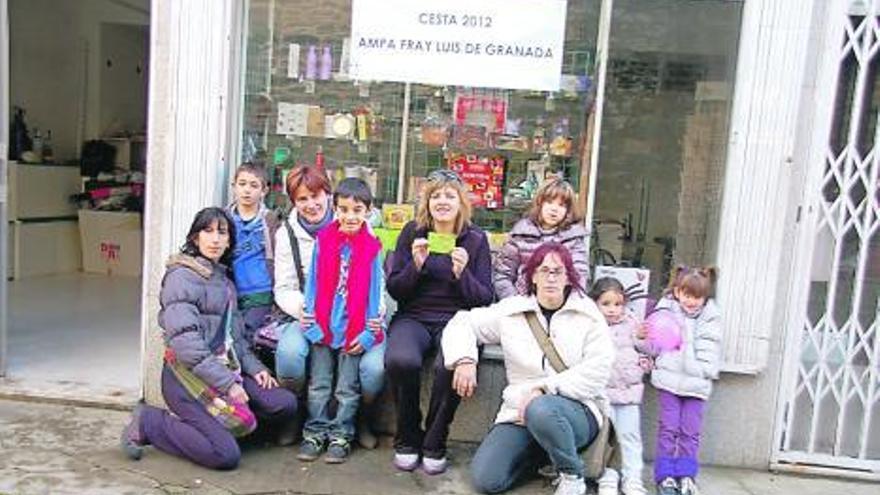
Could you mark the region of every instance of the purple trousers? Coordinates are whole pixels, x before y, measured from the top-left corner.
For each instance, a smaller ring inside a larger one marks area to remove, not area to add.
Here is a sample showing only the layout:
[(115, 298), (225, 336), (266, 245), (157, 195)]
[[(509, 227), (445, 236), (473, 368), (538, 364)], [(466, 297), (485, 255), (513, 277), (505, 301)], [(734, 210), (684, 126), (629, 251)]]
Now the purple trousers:
[(665, 478), (696, 477), (699, 468), (698, 461), (698, 452), (700, 443), (705, 401), (697, 398), (680, 396), (663, 390), (658, 390), (658, 427), (654, 468), (654, 480), (659, 483)]
[[(141, 430), (147, 442), (163, 452), (182, 457), (202, 466), (214, 469), (233, 469), (238, 465), (241, 454), (239, 446), (234, 436), (205, 410), (204, 406), (193, 398), (189, 394), (177, 380), (168, 366), (163, 367), (161, 384), (163, 396), (173, 415), (163, 409), (147, 406), (143, 410), (141, 418)], [(293, 418), (297, 403), (295, 395), (284, 388), (262, 389), (251, 376), (244, 376), (243, 386), (250, 399), (249, 405), (260, 423), (265, 422), (276, 422)]]

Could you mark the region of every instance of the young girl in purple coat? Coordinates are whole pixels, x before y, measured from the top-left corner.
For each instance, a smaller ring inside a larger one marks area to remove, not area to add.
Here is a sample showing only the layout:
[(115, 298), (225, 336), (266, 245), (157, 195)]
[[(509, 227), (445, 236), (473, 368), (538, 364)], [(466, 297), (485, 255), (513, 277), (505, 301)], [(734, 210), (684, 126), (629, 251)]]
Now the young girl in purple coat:
[(235, 288), (228, 276), (228, 265), (234, 246), (234, 224), (226, 212), (219, 208), (209, 207), (200, 211), (194, 219), (181, 252), (168, 260), (160, 294), (160, 311), (158, 319), (167, 346), (161, 380), (161, 390), (169, 411), (141, 403), (135, 409), (129, 423), (122, 432), (121, 443), (126, 454), (134, 460), (141, 459), (144, 446), (151, 445), (167, 453), (188, 459), (197, 464), (214, 469), (233, 469), (238, 465), (241, 453), (233, 433), (208, 411), (205, 405), (193, 395), (192, 382), (181, 382), (183, 368), (210, 390), (217, 394), (214, 404), (220, 399), (226, 404), (246, 404), (259, 421), (277, 422), (291, 419), (296, 409), (296, 399), (293, 393), (277, 386), (277, 382), (251, 351), (249, 345), (242, 336), (243, 322), (238, 310)]

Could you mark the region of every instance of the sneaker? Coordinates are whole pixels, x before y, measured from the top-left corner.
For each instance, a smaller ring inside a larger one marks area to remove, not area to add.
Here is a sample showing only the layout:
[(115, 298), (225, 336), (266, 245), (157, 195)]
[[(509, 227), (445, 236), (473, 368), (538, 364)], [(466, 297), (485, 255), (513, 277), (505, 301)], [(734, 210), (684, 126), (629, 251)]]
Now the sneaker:
[(599, 480), (598, 487), (597, 495), (618, 495), (618, 486), (616, 482), (608, 481), (603, 481)]
[(680, 495), (679, 486), (675, 479), (668, 477), (660, 482), (657, 486), (657, 495)]
[(422, 471), (429, 475), (437, 475), (445, 472), (448, 466), (448, 462), (445, 456), (438, 459), (429, 457), (423, 457), (422, 462)]
[(324, 457), (324, 461), (329, 464), (340, 464), (346, 462), (351, 450), (349, 441), (343, 438), (334, 438), (331, 439), (327, 448), (327, 452)]
[(146, 439), (141, 431), (141, 416), (144, 405), (143, 401), (139, 401), (134, 408), (130, 420), (127, 425), (123, 428), (120, 439), (120, 444), (123, 450), (130, 459), (135, 460), (141, 459), (143, 452), (143, 448), (147, 443)]
[(627, 479), (623, 481), (621, 486), (623, 495), (648, 495), (647, 491), (640, 480)]
[(324, 441), (318, 437), (305, 437), (300, 445), (299, 452), (297, 456), (298, 461), (310, 462), (316, 460), (322, 454), (325, 449)]
[(584, 478), (580, 476), (571, 474), (561, 473), (555, 482), (556, 486), (555, 495), (586, 495), (586, 484)]
[(419, 455), (414, 453), (407, 453), (395, 452), (393, 460), (393, 465), (398, 469), (404, 471), (413, 471), (419, 466)]
[(694, 479), (690, 477), (682, 477), (680, 481), (680, 495), (699, 495), (699, 492), (696, 483)]
[(545, 478), (552, 480), (557, 479), (559, 474), (554, 465), (550, 464), (547, 464), (540, 467), (537, 472), (540, 477)]

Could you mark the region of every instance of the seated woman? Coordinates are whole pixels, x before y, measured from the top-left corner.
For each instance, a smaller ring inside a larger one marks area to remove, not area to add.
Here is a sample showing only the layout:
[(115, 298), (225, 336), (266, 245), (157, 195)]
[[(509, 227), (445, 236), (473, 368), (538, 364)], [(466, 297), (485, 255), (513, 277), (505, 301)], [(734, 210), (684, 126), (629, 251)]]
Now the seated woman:
[(501, 344), (508, 383), (504, 390), (495, 425), (480, 444), (471, 466), (474, 486), (481, 493), (502, 493), (528, 475), (535, 473), (548, 459), (559, 473), (556, 495), (581, 495), (585, 493), (584, 464), (577, 452), (588, 447), (596, 437), (608, 407), (605, 392), (615, 354), (614, 347), (604, 317), (583, 291), (570, 254), (563, 245), (548, 243), (537, 248), (525, 267), (525, 275), (530, 282), (527, 296), (517, 296), (505, 299), (488, 307), (459, 312), (447, 325), (442, 338), (442, 345), (446, 368), (454, 370), (453, 387), (462, 398), (472, 396), (477, 385), (477, 344)]
[(588, 287), (590, 274), (586, 242), (587, 232), (582, 220), (576, 211), (574, 188), (568, 182), (559, 178), (549, 178), (538, 188), (526, 217), (519, 220), (513, 227), (507, 240), (498, 254), (494, 274), (494, 285), (497, 298), (502, 299), (515, 295), (526, 295), (529, 284), (524, 275), (524, 270), (526, 262), (537, 247), (546, 242), (559, 242), (569, 250), (583, 287)]
[[(254, 415), (261, 421), (278, 422), (292, 418), (296, 409), (296, 397), (289, 391), (278, 387), (275, 380), (254, 354), (242, 336), (243, 324), (237, 305), (235, 288), (229, 277), (228, 265), (234, 246), (234, 223), (221, 208), (209, 207), (198, 212), (191, 226), (181, 253), (169, 258), (161, 289), (159, 321), (167, 348), (161, 378), (162, 395), (171, 412), (139, 403), (122, 435), (122, 447), (129, 457), (136, 460), (141, 458), (144, 446), (151, 445), (167, 453), (186, 458), (197, 464), (214, 469), (234, 469), (238, 464), (241, 454), (233, 432), (208, 410), (225, 410), (227, 405), (235, 406), (245, 425), (235, 432), (240, 435), (252, 430)], [(216, 396), (207, 407), (203, 398)]]
[[(421, 373), (423, 362), (431, 351), (439, 348), (444, 327), (458, 310), (489, 304), (493, 299), (490, 250), (486, 234), (470, 222), (471, 207), (465, 187), (459, 177), (449, 170), (438, 170), (430, 174), (422, 192), (415, 221), (408, 223), (401, 232), (391, 260), (391, 267), (387, 282), (388, 293), (398, 302), (398, 309), (389, 326), (386, 360), (386, 370), (396, 399), (397, 419), (394, 463), (399, 469), (409, 471), (418, 467), (421, 455), (422, 469), (429, 474), (439, 474), (447, 468), (446, 445), (449, 428), (460, 399), (451, 389), (452, 373), (443, 367), (442, 352), (438, 353), (428, 413), (423, 430), (420, 405)], [(454, 237), (454, 248), (448, 253), (429, 253), (429, 238), (437, 234)]]
[[(331, 185), (325, 173), (314, 166), (302, 165), (291, 170), (286, 177), (286, 190), (293, 207), (283, 226), (277, 229), (275, 235), (274, 293), (276, 305), (285, 313), (300, 321), (303, 312), (305, 281), (308, 277), (317, 233), (333, 221)], [(361, 403), (357, 429), (359, 444), (365, 448), (375, 448), (377, 440), (370, 427), (377, 408), (376, 403), (384, 384), (384, 359), (385, 343), (373, 347), (360, 358), (359, 375), (361, 386)], [(298, 325), (288, 324), (283, 328), (276, 351), (276, 370), (279, 383), (303, 398), (307, 379), (307, 360), (310, 346)], [(284, 431), (280, 440), (281, 444), (293, 444), (298, 435), (300, 426), (298, 422)], [(376, 331), (384, 329), (384, 318), (367, 322)], [(384, 315), (384, 303), (379, 311)]]

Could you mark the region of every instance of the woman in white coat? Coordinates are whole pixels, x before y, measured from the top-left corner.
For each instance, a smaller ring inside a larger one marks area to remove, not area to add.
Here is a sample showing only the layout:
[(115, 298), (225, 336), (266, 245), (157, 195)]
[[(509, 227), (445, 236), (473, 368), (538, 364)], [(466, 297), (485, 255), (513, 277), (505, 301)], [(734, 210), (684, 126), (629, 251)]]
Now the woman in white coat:
[[(508, 298), (490, 306), (457, 313), (444, 330), (442, 345), (446, 367), (454, 370), (453, 387), (463, 397), (472, 396), (477, 385), (477, 344), (498, 344), (502, 347), (508, 384), (503, 392), (502, 403), (494, 425), (481, 444), (471, 464), (472, 479), (477, 492), (498, 493), (509, 489), (549, 460), (559, 473), (556, 495), (581, 495), (585, 493), (584, 466), (578, 452), (588, 447), (596, 437), (607, 410), (605, 388), (610, 376), (615, 351), (604, 317), (583, 291), (570, 254), (564, 246), (549, 242), (539, 247), (528, 261), (525, 270), (526, 280), (531, 281), (527, 295)], [(539, 343), (528, 322), (529, 312), (535, 315), (540, 331), (545, 332), (562, 361), (563, 370), (558, 372)]]

